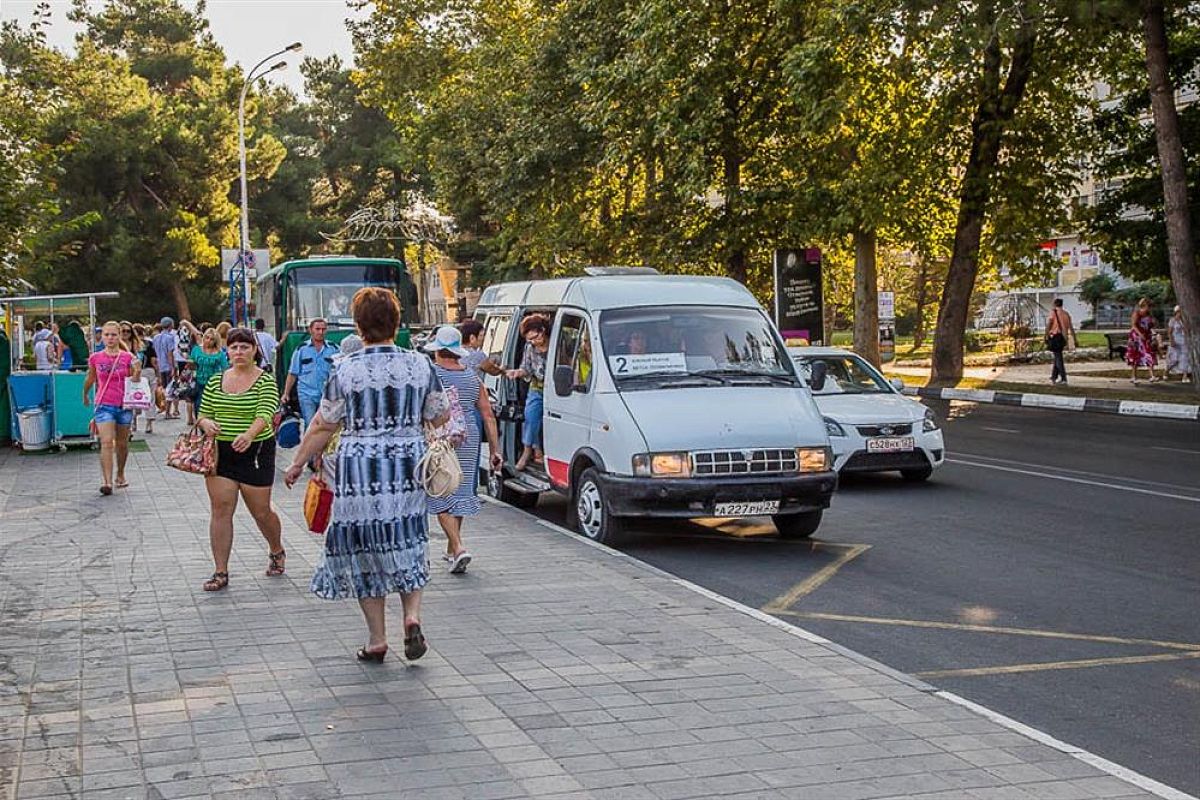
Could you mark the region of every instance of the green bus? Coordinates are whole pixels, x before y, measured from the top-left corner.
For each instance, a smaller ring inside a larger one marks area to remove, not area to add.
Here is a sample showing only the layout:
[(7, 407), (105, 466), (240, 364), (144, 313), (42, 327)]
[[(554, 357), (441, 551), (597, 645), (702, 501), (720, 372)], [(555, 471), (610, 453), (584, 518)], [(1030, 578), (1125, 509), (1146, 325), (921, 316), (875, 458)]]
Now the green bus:
[(274, 369), (278, 383), (282, 387), (292, 354), (308, 338), (307, 327), (311, 321), (320, 318), (328, 323), (327, 341), (335, 345), (355, 330), (350, 311), (350, 300), (357, 290), (365, 286), (386, 287), (396, 293), (402, 308), (401, 328), (397, 336), (397, 345), (409, 348), (411, 341), (408, 326), (418, 320), (417, 291), (403, 261), (397, 259), (365, 258), (338, 255), (313, 257), (288, 261), (272, 269), (257, 279), (257, 315), (266, 322), (266, 329), (278, 340)]

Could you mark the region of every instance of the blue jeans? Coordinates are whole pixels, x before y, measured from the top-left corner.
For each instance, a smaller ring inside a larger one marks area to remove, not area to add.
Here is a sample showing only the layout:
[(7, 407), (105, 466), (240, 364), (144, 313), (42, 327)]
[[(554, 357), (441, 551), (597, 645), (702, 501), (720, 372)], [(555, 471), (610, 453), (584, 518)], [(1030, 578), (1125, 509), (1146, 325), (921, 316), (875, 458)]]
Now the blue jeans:
[(112, 422), (120, 426), (130, 426), (133, 420), (134, 414), (132, 410), (124, 409), (120, 406), (103, 404), (97, 406), (94, 413), (95, 423), (100, 424)]
[(301, 414), (306, 428), (319, 409), (320, 403), (320, 398), (307, 398), (300, 395), (299, 400)]
[(524, 412), (524, 422), (522, 434), (522, 442), (524, 446), (541, 448), (541, 435), (543, 420), (543, 391), (530, 389), (527, 395)]

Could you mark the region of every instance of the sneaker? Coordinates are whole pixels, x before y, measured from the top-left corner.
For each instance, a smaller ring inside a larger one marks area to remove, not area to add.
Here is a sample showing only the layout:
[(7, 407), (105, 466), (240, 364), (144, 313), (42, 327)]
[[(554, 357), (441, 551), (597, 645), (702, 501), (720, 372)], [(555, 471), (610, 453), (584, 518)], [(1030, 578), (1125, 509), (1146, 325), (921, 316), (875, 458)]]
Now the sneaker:
[(471, 553), (464, 551), (451, 559), (449, 572), (452, 574), (464, 574), (472, 558)]

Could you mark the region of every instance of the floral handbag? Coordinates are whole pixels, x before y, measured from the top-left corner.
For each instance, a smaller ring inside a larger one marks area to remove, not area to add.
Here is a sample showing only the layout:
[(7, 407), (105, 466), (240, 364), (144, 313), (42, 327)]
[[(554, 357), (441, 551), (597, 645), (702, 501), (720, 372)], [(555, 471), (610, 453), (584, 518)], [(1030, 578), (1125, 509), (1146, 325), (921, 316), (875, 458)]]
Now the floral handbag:
[(167, 465), (184, 472), (206, 476), (215, 474), (217, 463), (217, 446), (215, 437), (208, 435), (197, 425), (179, 436), (167, 456)]

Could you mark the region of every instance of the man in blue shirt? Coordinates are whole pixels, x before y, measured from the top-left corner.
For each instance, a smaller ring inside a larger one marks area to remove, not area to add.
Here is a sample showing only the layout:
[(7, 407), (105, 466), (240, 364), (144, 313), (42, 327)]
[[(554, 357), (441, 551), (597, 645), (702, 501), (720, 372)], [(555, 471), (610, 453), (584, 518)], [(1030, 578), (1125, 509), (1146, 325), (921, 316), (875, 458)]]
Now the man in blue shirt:
[(292, 390), (296, 386), (302, 417), (306, 427), (317, 412), (330, 371), (334, 356), (339, 352), (337, 348), (324, 342), (327, 326), (325, 319), (316, 319), (310, 322), (308, 329), (311, 338), (295, 351), (291, 360), (283, 392), (283, 398), (289, 398)]

